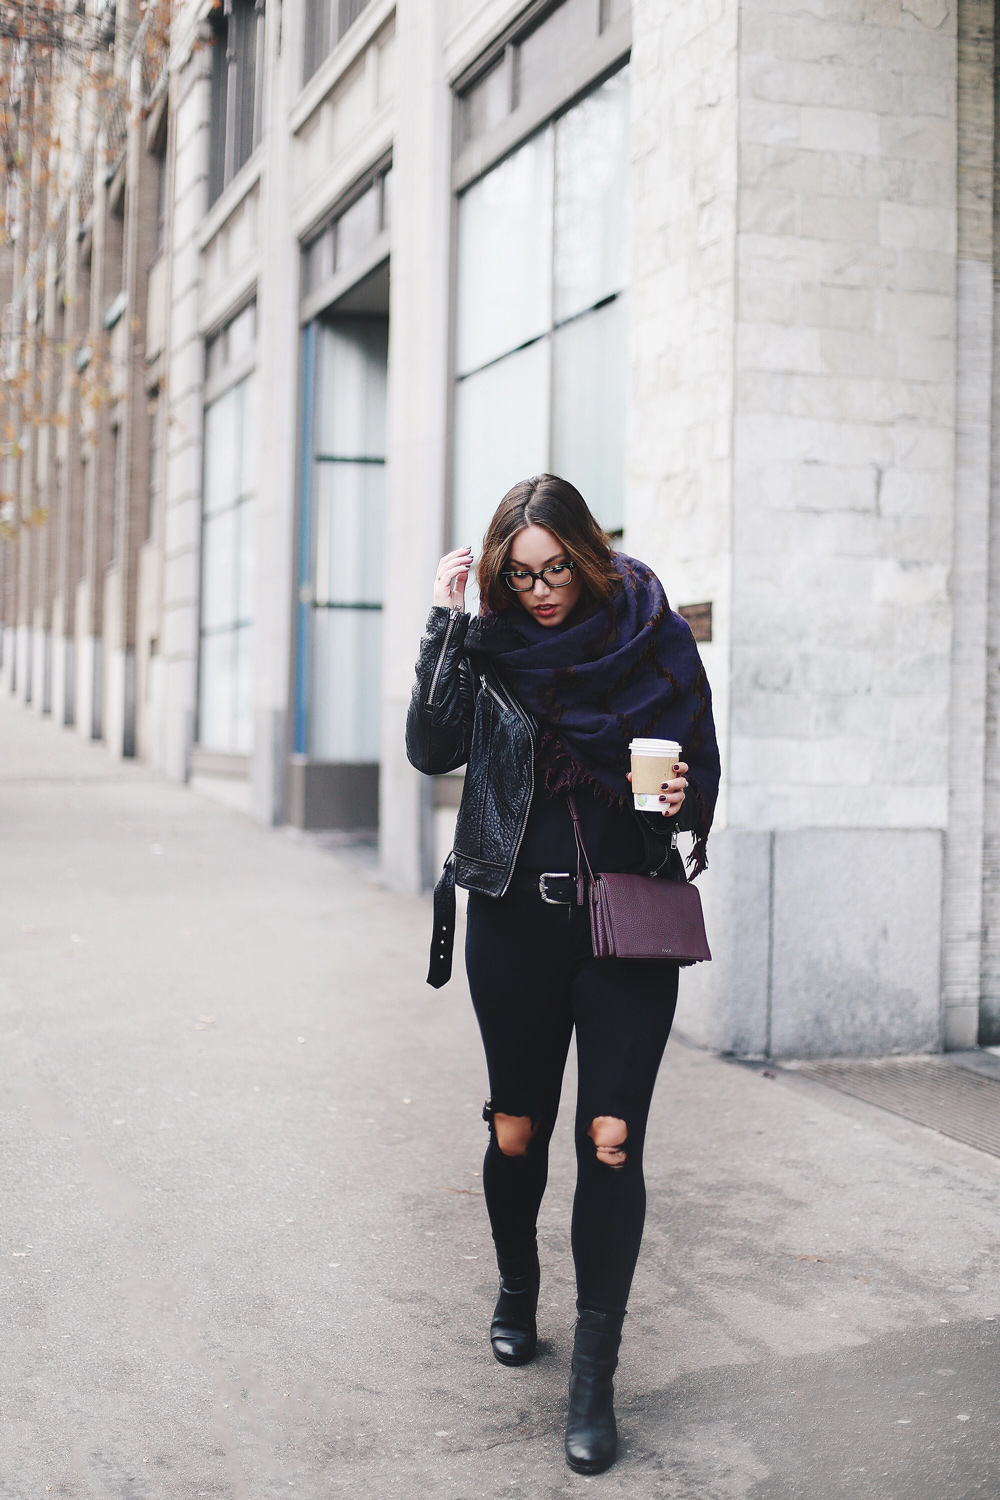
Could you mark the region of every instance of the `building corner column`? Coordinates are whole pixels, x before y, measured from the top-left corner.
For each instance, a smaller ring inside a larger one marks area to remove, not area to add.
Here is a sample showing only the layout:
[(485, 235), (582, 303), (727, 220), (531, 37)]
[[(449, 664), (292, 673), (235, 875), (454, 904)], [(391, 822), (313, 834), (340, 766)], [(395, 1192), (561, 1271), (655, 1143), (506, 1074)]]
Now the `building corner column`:
[(402, 0), (397, 9), (399, 63), (394, 167), (387, 429), (387, 473), (383, 631), (383, 684), (379, 810), (381, 879), (392, 888), (414, 891), (426, 886), (430, 870), (430, 786), (405, 759), (404, 728), (420, 634), (428, 613), (435, 567), (446, 546), (445, 500), (447, 477), (447, 407), (450, 247), (442, 226), (450, 223), (451, 97), (443, 69), (442, 7), (433, 0)]
[(736, 404), (737, 232), (739, 145), (739, 5), (728, 0), (708, 12), (694, 0), (635, 0), (632, 12), (631, 91), (631, 270), (629, 280), (629, 418), (626, 455), (625, 549), (651, 565), (662, 580), (671, 606), (711, 603), (711, 639), (699, 646), (711, 684), (724, 773), (707, 868), (699, 881), (716, 961), (684, 971), (677, 1024), (693, 1039), (719, 1049), (761, 1053), (766, 1047), (770, 834), (729, 827), (729, 716), (733, 556), (734, 425)]

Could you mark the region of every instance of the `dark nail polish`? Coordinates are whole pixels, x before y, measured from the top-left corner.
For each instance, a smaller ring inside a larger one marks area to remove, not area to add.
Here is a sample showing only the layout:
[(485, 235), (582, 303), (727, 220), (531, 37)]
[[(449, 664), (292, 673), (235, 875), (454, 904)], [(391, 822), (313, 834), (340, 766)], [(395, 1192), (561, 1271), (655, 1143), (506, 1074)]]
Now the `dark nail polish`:
[(667, 800), (666, 796), (665, 796), (661, 794), (659, 798), (660, 802), (664, 802)]

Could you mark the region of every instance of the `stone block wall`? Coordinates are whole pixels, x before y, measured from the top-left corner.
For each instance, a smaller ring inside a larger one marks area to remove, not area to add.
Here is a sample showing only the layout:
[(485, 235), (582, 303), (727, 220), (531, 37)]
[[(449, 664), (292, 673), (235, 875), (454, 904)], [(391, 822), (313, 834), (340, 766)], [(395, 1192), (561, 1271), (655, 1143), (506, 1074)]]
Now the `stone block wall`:
[(953, 613), (949, 739), (949, 800), (944, 879), (942, 998), (942, 1037), (946, 1047), (974, 1047), (980, 1031), (980, 1001), (995, 989), (984, 955), (984, 902), (996, 907), (984, 885), (985, 799), (987, 795), (987, 651), (991, 533), (991, 446), (994, 324), (993, 257), (994, 95), (994, 7), (991, 0), (961, 0), (958, 11), (957, 93), (956, 458), (951, 594)]
[(730, 817), (746, 827), (943, 827), (946, 822), (950, 615), (948, 591), (954, 474), (956, 127), (954, 13), (828, 3), (811, 14), (787, 5), (752, 0), (742, 10), (740, 74), (740, 168), (733, 501), (734, 551)]
[(713, 601), (715, 641), (704, 648), (722, 743), (726, 737), (732, 553), (732, 445), (735, 390), (734, 351), (738, 88), (738, 5), (732, 0), (706, 5), (668, 0), (634, 0), (630, 86), (632, 93), (632, 260), (630, 280), (630, 374), (625, 547), (657, 568), (672, 603)]
[[(800, 4), (751, 0), (741, 6), (738, 33), (726, 8), (640, 4), (636, 6), (633, 119), (635, 276), (627, 545), (658, 567), (675, 602), (714, 601), (714, 641), (703, 650), (719, 708), (725, 786), (703, 890), (717, 962), (684, 976), (680, 1023), (711, 1046), (774, 1054), (921, 1050), (965, 1039), (977, 962), (976, 753), (982, 765), (985, 520), (984, 417), (991, 321), (979, 266), (991, 223), (982, 199), (985, 92), (982, 76), (985, 14), (934, 0)], [(964, 880), (951, 927), (941, 911), (945, 850)], [(968, 38), (965, 91), (976, 107), (959, 114), (958, 33)], [(950, 768), (956, 743), (970, 751), (972, 792)], [(962, 151), (963, 243), (976, 266), (958, 265), (960, 141)]]

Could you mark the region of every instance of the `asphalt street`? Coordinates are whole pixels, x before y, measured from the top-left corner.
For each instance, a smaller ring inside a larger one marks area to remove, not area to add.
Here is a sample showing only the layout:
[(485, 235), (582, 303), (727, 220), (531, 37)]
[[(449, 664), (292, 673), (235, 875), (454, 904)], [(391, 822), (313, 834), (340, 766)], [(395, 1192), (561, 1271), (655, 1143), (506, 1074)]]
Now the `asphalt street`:
[(543, 1276), (540, 1358), (519, 1371), (495, 1364), (485, 1339), (496, 1283), (480, 1182), (485, 1074), (463, 976), (438, 993), (424, 985), (430, 903), (379, 888), (367, 853), (261, 826), (5, 703), (0, 704), (0, 1075), (2, 1079), (0, 1493), (7, 1500), (143, 1500), (413, 1497), (417, 1500), (540, 1499), (588, 1494), (690, 1500), (996, 1500), (1000, 1493), (1000, 1161), (795, 1075), (719, 1059), (672, 1038), (654, 1102), (647, 1145), (649, 1216), (618, 1377), (622, 1458), (609, 1474), (586, 1480), (564, 1467), (562, 1429), (572, 1324), (570, 1077), (540, 1229)]

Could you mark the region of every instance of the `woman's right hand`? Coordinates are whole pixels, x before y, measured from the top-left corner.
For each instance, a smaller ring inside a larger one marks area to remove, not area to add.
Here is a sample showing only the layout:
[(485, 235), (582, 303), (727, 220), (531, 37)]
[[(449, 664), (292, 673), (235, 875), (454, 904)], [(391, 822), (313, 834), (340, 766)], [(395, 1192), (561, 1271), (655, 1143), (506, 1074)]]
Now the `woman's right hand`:
[(473, 563), (472, 548), (466, 547), (448, 553), (440, 560), (436, 572), (433, 593), (433, 604), (440, 607), (464, 609), (466, 583)]

